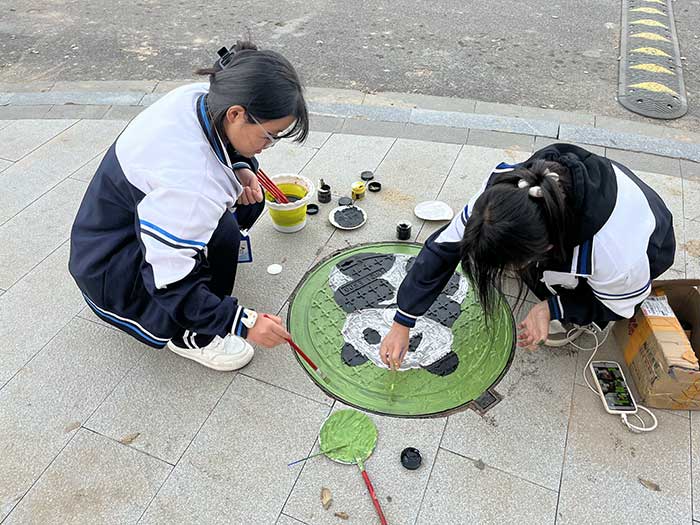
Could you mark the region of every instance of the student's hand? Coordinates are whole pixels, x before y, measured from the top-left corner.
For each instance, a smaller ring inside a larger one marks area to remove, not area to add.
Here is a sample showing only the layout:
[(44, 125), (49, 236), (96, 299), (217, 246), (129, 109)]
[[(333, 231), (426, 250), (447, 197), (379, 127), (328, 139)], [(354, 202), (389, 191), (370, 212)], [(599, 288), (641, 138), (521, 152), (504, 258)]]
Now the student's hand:
[(249, 169), (237, 169), (235, 172), (243, 187), (243, 191), (236, 202), (240, 205), (250, 205), (256, 203), (262, 202), (263, 198), (263, 192), (259, 182), (255, 174)]
[(398, 369), (400, 366), (408, 349), (409, 345), (410, 329), (398, 323), (394, 322), (389, 332), (382, 341), (380, 349), (380, 356), (382, 361), (392, 369)]
[(285, 343), (291, 336), (283, 326), (281, 318), (268, 314), (260, 313), (253, 327), (248, 330), (247, 340), (253, 343), (269, 348)]
[(518, 346), (527, 348), (533, 350), (544, 343), (548, 337), (549, 331), (550, 316), (548, 303), (545, 300), (533, 306), (523, 322), (518, 325), (520, 332), (518, 336)]

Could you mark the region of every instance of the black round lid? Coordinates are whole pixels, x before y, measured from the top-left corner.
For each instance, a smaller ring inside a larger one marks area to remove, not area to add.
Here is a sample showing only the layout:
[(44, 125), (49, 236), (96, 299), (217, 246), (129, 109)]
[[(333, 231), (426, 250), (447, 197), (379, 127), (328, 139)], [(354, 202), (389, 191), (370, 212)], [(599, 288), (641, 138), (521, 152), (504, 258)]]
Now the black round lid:
[(352, 205), (353, 201), (350, 197), (341, 197), (338, 202), (339, 205), (342, 206), (348, 206)]
[(422, 458), (417, 448), (411, 447), (407, 447), (402, 451), (401, 456), (401, 462), (403, 466), (407, 469), (411, 470), (415, 470), (419, 468), (422, 462)]
[(307, 204), (306, 214), (309, 215), (314, 215), (318, 213), (319, 209), (318, 205), (313, 203), (308, 203), (310, 204)]
[(373, 179), (374, 177), (374, 175), (372, 171), (362, 171), (360, 176), (363, 181), (369, 181)]

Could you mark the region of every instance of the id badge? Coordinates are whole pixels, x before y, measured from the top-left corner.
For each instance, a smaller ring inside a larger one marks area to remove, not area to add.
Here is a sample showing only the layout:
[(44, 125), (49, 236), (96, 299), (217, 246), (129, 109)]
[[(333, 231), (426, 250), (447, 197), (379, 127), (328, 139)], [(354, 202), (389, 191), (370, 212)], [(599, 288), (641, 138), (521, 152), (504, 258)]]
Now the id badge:
[(252, 252), (250, 238), (247, 230), (243, 230), (245, 231), (241, 231), (240, 238), (240, 242), (238, 258), (238, 263), (249, 263), (253, 260), (252, 256)]

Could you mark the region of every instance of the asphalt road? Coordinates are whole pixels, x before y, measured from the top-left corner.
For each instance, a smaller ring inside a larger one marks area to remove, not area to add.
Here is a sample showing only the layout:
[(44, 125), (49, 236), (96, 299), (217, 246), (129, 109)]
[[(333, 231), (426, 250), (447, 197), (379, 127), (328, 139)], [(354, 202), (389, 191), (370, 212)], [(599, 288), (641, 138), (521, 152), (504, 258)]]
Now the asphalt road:
[[(217, 47), (228, 44), (248, 31), (260, 46), (280, 50), (297, 66), (307, 85), (378, 91), (412, 92), (637, 118), (616, 103), (621, 3), (601, 0), (565, 0), (553, 4), (550, 0), (461, 2), (442, 0), (430, 2), (377, 0), (370, 2), (326, 0), (199, 2), (148, 0), (85, 1), (67, 0), (4, 0), (0, 6), (0, 82), (47, 80), (120, 80), (192, 78), (193, 69), (213, 63)], [(690, 105), (689, 115), (669, 125), (691, 129), (700, 129), (700, 29), (700, 0), (677, 0), (673, 3)]]

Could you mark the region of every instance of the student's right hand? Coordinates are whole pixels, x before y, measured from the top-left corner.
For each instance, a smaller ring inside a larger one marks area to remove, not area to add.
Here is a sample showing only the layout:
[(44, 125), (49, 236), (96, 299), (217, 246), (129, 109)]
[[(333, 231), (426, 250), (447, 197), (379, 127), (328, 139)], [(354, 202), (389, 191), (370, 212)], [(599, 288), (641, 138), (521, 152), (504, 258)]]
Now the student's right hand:
[(409, 328), (398, 323), (394, 322), (389, 332), (382, 341), (380, 349), (380, 359), (391, 369), (398, 369), (400, 366), (408, 350), (409, 344), (410, 332)]
[(260, 313), (253, 327), (248, 330), (247, 340), (253, 343), (269, 348), (285, 343), (291, 336), (283, 326), (281, 318), (268, 314), (264, 314)]

